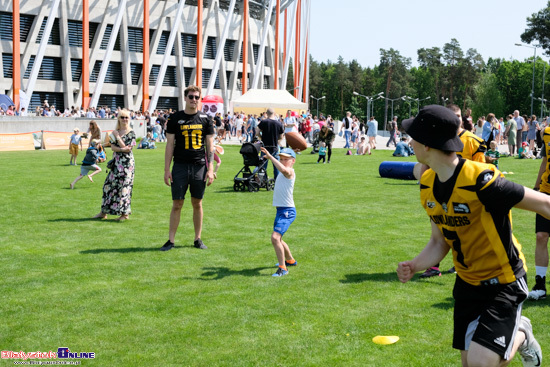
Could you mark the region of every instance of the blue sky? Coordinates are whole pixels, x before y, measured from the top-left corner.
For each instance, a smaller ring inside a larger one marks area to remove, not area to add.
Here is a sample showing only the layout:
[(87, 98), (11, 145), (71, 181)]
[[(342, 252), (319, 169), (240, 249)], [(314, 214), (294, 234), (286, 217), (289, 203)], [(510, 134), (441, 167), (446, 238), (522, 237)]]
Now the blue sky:
[[(463, 0), (459, 1), (437, 0), (363, 0), (313, 0), (311, 17), (311, 55), (317, 61), (336, 61), (339, 55), (347, 62), (355, 59), (364, 67), (371, 67), (379, 64), (380, 48), (400, 50), (400, 55), (411, 58), (413, 66), (417, 65), (417, 49), (422, 48), (441, 47), (453, 38), (458, 40), (464, 53), (468, 48), (475, 48), (483, 57), (486, 62), (489, 57), (522, 60), (533, 56), (533, 49), (513, 45), (521, 42), (520, 36), (526, 28), (526, 18), (547, 6), (548, 0)], [(542, 56), (540, 48), (536, 54)], [(544, 60), (549, 61), (549, 57), (543, 56)]]

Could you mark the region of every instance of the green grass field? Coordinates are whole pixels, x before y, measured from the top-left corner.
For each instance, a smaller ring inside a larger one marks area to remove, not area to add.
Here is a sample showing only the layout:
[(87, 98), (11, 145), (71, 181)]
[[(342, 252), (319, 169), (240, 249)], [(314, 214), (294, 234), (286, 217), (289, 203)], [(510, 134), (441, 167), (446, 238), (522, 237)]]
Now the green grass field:
[[(1, 350), (32, 352), (68, 347), (72, 352), (96, 352), (95, 360), (83, 360), (81, 365), (102, 366), (459, 366), (459, 352), (451, 349), (454, 274), (401, 284), (394, 273), (398, 262), (413, 258), (424, 246), (430, 234), (429, 220), (420, 204), (417, 182), (381, 178), (377, 172), (380, 162), (393, 159), (390, 151), (375, 151), (372, 156), (345, 156), (343, 148), (334, 150), (331, 164), (315, 164), (318, 155), (301, 154), (295, 166), (297, 177), (294, 195), (298, 216), (285, 237), (299, 265), (283, 278), (271, 278), (277, 262), (270, 240), (274, 215), (271, 192), (233, 192), (233, 177), (243, 165), (237, 146), (227, 146), (217, 181), (207, 189), (204, 201), (203, 239), (209, 250), (194, 249), (190, 204), (186, 201), (174, 249), (165, 253), (157, 250), (167, 239), (169, 213), (171, 205), (170, 189), (163, 183), (164, 144), (158, 150), (136, 150), (136, 173), (130, 221), (122, 223), (88, 219), (99, 211), (104, 173), (96, 174), (94, 184), (83, 178), (72, 191), (68, 185), (79, 173), (79, 167), (70, 166), (67, 151), (4, 152), (0, 154), (2, 199), (0, 205), (0, 260), (2, 265), (0, 343)], [(515, 235), (524, 247), (529, 267), (529, 283), (534, 284), (534, 213), (513, 210)], [(546, 353), (550, 340), (549, 301), (525, 302), (524, 312), (533, 322), (535, 334)], [(541, 161), (502, 158), (500, 164), (510, 180), (532, 187)], [(399, 343), (382, 347), (371, 342), (375, 335), (399, 335)], [(444, 270), (452, 266), (450, 255), (441, 263)], [(522, 366), (518, 356), (511, 365)], [(13, 365), (12, 360), (3, 360), (4, 365)]]

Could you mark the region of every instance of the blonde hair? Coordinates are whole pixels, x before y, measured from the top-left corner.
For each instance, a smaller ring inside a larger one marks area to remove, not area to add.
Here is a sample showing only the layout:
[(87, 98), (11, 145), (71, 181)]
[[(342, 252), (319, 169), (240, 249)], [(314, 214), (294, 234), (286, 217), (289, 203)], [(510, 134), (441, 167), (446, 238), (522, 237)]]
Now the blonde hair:
[(127, 116), (129, 120), (130, 118), (130, 114), (128, 110), (127, 109), (123, 109), (118, 113), (116, 126), (115, 129), (117, 130), (121, 129), (120, 128), (121, 117), (125, 116), (126, 118)]
[(94, 139), (92, 140), (91, 141), (91, 146), (93, 147), (95, 147), (102, 142), (101, 141), (100, 139)]

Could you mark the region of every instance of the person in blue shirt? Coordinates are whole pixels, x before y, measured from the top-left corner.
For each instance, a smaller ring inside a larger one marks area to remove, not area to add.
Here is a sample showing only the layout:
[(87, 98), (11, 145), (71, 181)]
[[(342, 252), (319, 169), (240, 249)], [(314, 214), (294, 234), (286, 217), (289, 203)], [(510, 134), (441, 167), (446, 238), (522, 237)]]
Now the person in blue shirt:
[(411, 155), (414, 155), (414, 152), (407, 142), (407, 138), (406, 137), (402, 137), (399, 143), (397, 143), (396, 148), (393, 154), (393, 156), (398, 157), (407, 157)]

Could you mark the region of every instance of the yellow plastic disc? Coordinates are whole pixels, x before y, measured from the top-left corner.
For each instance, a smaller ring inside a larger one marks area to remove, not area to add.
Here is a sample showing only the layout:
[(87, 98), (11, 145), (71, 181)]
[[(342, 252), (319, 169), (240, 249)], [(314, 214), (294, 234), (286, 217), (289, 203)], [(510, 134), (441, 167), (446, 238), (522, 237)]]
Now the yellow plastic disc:
[(387, 345), (395, 343), (399, 340), (399, 337), (397, 336), (377, 336), (373, 338), (373, 342), (377, 344), (383, 345)]

